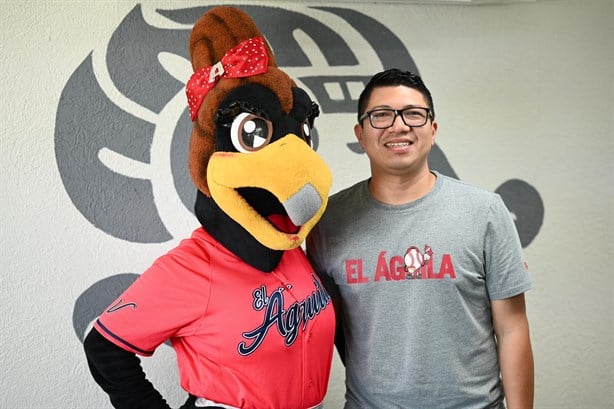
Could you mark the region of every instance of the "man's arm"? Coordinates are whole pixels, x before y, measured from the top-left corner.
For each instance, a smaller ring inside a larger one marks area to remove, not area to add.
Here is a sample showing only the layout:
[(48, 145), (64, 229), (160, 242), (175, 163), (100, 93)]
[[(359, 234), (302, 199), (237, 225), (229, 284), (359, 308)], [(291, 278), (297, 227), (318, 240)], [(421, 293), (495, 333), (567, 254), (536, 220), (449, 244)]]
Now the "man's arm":
[(526, 311), (524, 293), (507, 299), (492, 301), (492, 313), (494, 329), (497, 339), (502, 380), (508, 409), (532, 409), (534, 397), (534, 369), (533, 356), (529, 333), (529, 326)]

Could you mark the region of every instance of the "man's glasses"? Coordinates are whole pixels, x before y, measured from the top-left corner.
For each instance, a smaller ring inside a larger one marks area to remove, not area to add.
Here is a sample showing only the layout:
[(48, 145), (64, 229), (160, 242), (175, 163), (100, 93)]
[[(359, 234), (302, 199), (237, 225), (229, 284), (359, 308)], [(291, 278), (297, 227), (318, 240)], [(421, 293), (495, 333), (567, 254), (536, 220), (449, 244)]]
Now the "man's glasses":
[(362, 122), (367, 116), (372, 127), (378, 129), (385, 129), (391, 127), (396, 119), (397, 115), (401, 117), (404, 124), (410, 127), (419, 127), (424, 126), (430, 117), (432, 117), (431, 111), (429, 108), (419, 107), (411, 107), (397, 110), (391, 109), (377, 109), (366, 112), (359, 117), (359, 121)]

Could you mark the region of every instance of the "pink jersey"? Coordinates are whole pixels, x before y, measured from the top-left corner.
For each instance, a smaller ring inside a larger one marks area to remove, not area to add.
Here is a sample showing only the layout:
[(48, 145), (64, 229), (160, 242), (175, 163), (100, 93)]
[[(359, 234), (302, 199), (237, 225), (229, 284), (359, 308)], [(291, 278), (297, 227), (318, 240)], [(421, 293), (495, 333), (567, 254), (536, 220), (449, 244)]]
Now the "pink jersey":
[(267, 408), (304, 409), (321, 403), (326, 393), (332, 360), (335, 319), (332, 304), (301, 248), (285, 252), (278, 266), (270, 273), (261, 272), (246, 264), (219, 244), (204, 229), (200, 228), (177, 247), (155, 261), (97, 320), (95, 327), (105, 338), (124, 349), (147, 357), (162, 343), (170, 339), (176, 352), (182, 388), (193, 395), (239, 408)]

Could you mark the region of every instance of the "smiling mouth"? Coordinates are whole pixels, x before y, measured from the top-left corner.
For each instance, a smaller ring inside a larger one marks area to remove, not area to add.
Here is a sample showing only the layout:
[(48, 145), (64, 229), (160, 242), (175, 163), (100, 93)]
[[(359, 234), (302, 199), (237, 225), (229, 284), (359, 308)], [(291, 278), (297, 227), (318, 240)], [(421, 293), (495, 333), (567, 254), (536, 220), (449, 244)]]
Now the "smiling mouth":
[(414, 143), (410, 142), (395, 142), (391, 143), (386, 143), (385, 146), (391, 148), (399, 148), (411, 146)]

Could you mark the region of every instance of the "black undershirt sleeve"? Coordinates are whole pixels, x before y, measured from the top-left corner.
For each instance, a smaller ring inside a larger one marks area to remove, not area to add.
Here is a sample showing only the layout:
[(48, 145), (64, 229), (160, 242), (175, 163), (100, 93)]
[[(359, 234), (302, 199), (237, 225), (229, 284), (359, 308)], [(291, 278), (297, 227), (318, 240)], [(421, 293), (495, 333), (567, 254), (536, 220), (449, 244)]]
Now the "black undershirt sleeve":
[(96, 329), (92, 329), (84, 341), (84, 347), (89, 367), (94, 379), (109, 396), (113, 407), (117, 409), (171, 409), (165, 400), (146, 377), (140, 363), (140, 359), (133, 353), (122, 349), (105, 339)]
[(345, 367), (345, 338), (342, 326), (341, 325), (337, 325), (335, 332), (334, 343), (338, 352), (341, 361), (344, 365)]

